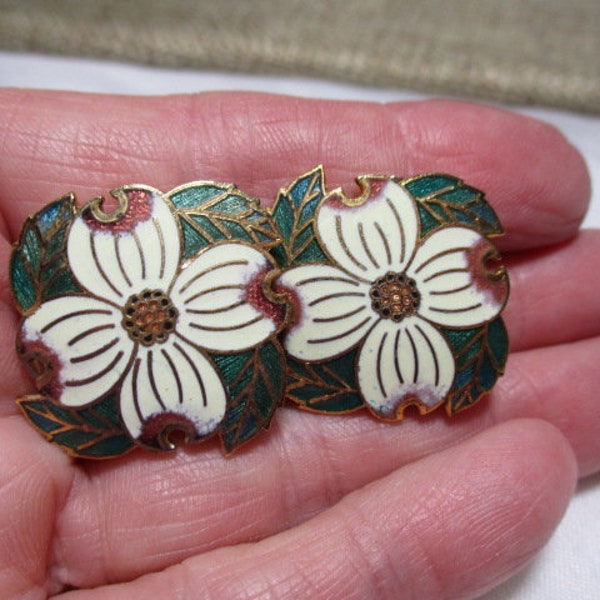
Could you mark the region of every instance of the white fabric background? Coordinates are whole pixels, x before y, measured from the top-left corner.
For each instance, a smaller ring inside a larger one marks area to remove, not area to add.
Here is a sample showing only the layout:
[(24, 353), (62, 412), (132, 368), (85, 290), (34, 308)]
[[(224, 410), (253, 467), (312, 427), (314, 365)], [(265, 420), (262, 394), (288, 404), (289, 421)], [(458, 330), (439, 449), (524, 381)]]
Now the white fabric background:
[[(408, 92), (367, 88), (305, 78), (271, 77), (209, 72), (177, 71), (116, 63), (0, 52), (0, 86), (73, 90), (93, 92), (139, 94), (181, 93), (226, 89), (262, 91), (315, 97), (383, 101), (416, 99), (423, 96)], [(557, 531), (538, 557), (522, 572), (480, 600), (597, 600), (600, 596), (600, 475), (582, 481), (573, 501)], [(517, 110), (556, 125), (584, 155), (590, 169), (594, 191), (590, 211), (584, 223), (584, 227), (600, 227), (600, 117), (536, 108), (512, 107)]]

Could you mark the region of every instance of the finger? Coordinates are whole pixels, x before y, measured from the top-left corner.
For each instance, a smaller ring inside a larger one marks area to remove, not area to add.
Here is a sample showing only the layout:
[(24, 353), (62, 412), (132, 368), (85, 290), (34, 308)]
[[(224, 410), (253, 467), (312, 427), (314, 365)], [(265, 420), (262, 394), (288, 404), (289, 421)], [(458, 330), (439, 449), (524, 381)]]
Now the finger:
[(520, 249), (550, 244), (573, 236), (585, 212), (589, 197), (589, 182), (582, 159), (556, 130), (531, 119), (493, 108), (448, 101), (387, 104), (306, 100), (258, 94), (221, 93), (155, 98), (123, 97), (9, 90), (0, 94), (0, 109), (5, 117), (0, 163), (4, 212), (13, 239), (25, 217), (39, 209), (42, 204), (73, 190), (83, 202), (124, 183), (145, 182), (166, 190), (187, 181), (202, 179), (235, 182), (246, 191), (271, 202), (276, 190), (320, 162), (325, 164), (329, 186), (351, 186), (355, 176), (365, 172), (380, 172), (408, 176), (431, 171), (448, 171), (483, 189), (501, 217), (508, 235), (500, 242), (503, 248)]
[(18, 417), (6, 417), (1, 420), (2, 459), (0, 463), (0, 586), (2, 598), (25, 598), (44, 597), (58, 590), (48, 581), (48, 559), (52, 546), (55, 516), (65, 502), (71, 481), (72, 472), (67, 456), (46, 444), (40, 444), (39, 436)]
[(489, 401), (451, 420), (438, 413), (424, 419), (407, 417), (397, 427), (376, 421), (362, 414), (334, 418), (281, 409), (269, 434), (227, 462), (213, 445), (182, 452), (171, 458), (136, 453), (120, 461), (90, 465), (74, 479), (68, 504), (57, 519), (54, 557), (62, 566), (62, 582), (82, 586), (95, 586), (111, 581), (125, 581), (149, 571), (159, 570), (195, 554), (218, 547), (260, 539), (302, 522), (330, 506), (344, 495), (415, 460), (452, 446), (496, 423), (530, 415), (550, 421), (566, 435), (576, 454), (581, 476), (600, 469), (600, 405), (597, 400), (600, 377), (595, 358), (600, 351), (599, 338), (537, 351), (518, 353), (510, 358), (507, 372)]
[(417, 462), (347, 496), (331, 509), (299, 527), (254, 544), (226, 548), (190, 559), (168, 570), (121, 585), (65, 594), (61, 600), (163, 598), (175, 592), (181, 597), (195, 597), (200, 589), (205, 596), (223, 599), (245, 597), (280, 598), (418, 598), (422, 600), (448, 598), (474, 598), (521, 568), (542, 546), (560, 520), (574, 488), (575, 466), (568, 444), (554, 428), (540, 421), (515, 421), (486, 432), (461, 445)]
[(600, 335), (600, 278), (596, 277), (597, 257), (600, 253), (600, 230), (584, 231), (571, 241), (551, 248), (523, 254), (507, 261), (511, 285), (510, 298), (504, 314), (508, 330), (512, 350), (516, 351), (569, 342)]

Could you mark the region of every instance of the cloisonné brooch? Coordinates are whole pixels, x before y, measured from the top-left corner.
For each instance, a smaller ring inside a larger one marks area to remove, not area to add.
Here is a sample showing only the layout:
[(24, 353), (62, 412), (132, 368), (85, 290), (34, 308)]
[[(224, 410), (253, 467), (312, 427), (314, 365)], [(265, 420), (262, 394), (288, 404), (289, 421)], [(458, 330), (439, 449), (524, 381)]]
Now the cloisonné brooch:
[(366, 409), (377, 418), (397, 422), (411, 404), (423, 415), (443, 405), (451, 415), (471, 406), (492, 388), (504, 369), (509, 342), (500, 314), (508, 298), (508, 277), (490, 238), (503, 234), (500, 223), (482, 193), (452, 176), (437, 174), (404, 179), (384, 176), (359, 176), (360, 197), (348, 198), (340, 189), (326, 192), (323, 169), (319, 166), (279, 192), (273, 206), (266, 208), (232, 184), (198, 181), (164, 193), (147, 185), (126, 185), (110, 193), (119, 203), (113, 212), (105, 212), (102, 197), (78, 208), (73, 195), (61, 197), (27, 220), (11, 256), (10, 279), (17, 308), (23, 318), (17, 337), (17, 352), (35, 381), (37, 392), (17, 400), (28, 421), (51, 441), (75, 457), (102, 458), (118, 456), (138, 446), (161, 450), (174, 449), (177, 441), (196, 442), (218, 435), (227, 455), (268, 427), (277, 407), (287, 400), (308, 411), (336, 414)]

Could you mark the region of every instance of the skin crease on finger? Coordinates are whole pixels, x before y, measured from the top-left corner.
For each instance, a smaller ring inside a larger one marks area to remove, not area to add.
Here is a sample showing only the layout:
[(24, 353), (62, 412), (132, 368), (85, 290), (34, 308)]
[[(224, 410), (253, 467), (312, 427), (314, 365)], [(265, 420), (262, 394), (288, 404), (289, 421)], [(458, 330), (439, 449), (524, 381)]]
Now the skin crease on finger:
[[(133, 178), (167, 189), (185, 181), (198, 178), (236, 181), (243, 189), (269, 200), (276, 189), (318, 162), (325, 162), (330, 186), (347, 185), (355, 175), (368, 169), (405, 175), (434, 170), (454, 172), (487, 191), (509, 231), (504, 248), (521, 250), (528, 246), (541, 246), (571, 237), (587, 203), (588, 188), (579, 157), (553, 129), (503, 111), (458, 103), (432, 102), (381, 107), (351, 103), (323, 103), (255, 95), (211, 95), (162, 99), (135, 99), (49, 94), (37, 99), (23, 92), (9, 92), (13, 97), (2, 138), (0, 166), (7, 227), (13, 240), (25, 216), (66, 191), (74, 189), (83, 201)], [(102, 555), (96, 553), (101, 520), (123, 519), (109, 543), (118, 557), (122, 536), (136, 530), (127, 526), (132, 517), (114, 499), (128, 496), (133, 481), (155, 492), (165, 491), (164, 502), (152, 503), (159, 524), (165, 510), (189, 505), (186, 488), (173, 495), (186, 476), (198, 478), (200, 452), (176, 460), (178, 475), (170, 481), (161, 479), (160, 461), (146, 461), (136, 456), (124, 462), (125, 469), (100, 464), (90, 468), (89, 488), (83, 470), (72, 492), (75, 505), (59, 519), (65, 551), (70, 535), (72, 556), (79, 554), (77, 540), (91, 543), (88, 555), (93, 576), (126, 579), (147, 568), (159, 569), (207, 546), (193, 530), (194, 523), (163, 523), (167, 546), (163, 554), (144, 560), (144, 548), (140, 545), (140, 561), (134, 568), (125, 556), (133, 552), (130, 546), (122, 548), (124, 571), (97, 563)], [(408, 422), (399, 446), (388, 427), (375, 427), (369, 419), (356, 419), (356, 440), (371, 430), (371, 443), (378, 449), (376, 436), (382, 436), (392, 448), (379, 473), (363, 471), (364, 478), (384, 475), (401, 463), (438, 450), (490, 423), (490, 415), (479, 412), (451, 430), (443, 418), (434, 418), (426, 426)], [(548, 406), (519, 401), (530, 392), (526, 384), (518, 385), (506, 386), (516, 414), (548, 414)], [(333, 484), (329, 501), (319, 498), (300, 520), (336, 501), (344, 490), (362, 484), (360, 477), (341, 486)], [(236, 486), (249, 485), (266, 463), (260, 453), (248, 462), (248, 478), (238, 479)], [(585, 412), (565, 424), (557, 409), (557, 415), (572, 440), (579, 440)], [(282, 419), (282, 429), (317, 421), (311, 414)], [(223, 459), (210, 447), (202, 467), (217, 470)], [(582, 443), (577, 453), (591, 470), (594, 458), (590, 443)], [(104, 492), (106, 515), (93, 497), (103, 485), (110, 489)], [(219, 493), (203, 499), (203, 504), (218, 511)], [(535, 263), (519, 256), (519, 270), (535, 269)], [(291, 452), (282, 440), (264, 451)], [(56, 502), (61, 507), (67, 495), (64, 482)], [(289, 485), (288, 509), (294, 511), (293, 485)], [(86, 531), (82, 524), (100, 517), (97, 526)], [(249, 517), (253, 516), (252, 506), (235, 506)], [(245, 532), (251, 537), (271, 533), (265, 530)], [(500, 420), (512, 416), (509, 409), (497, 413)], [(229, 463), (221, 477), (225, 481), (234, 466)], [(511, 147), (510, 158), (504, 157), (499, 147)], [(213, 537), (209, 528), (200, 532), (204, 540)], [(555, 163), (565, 165), (565, 173), (556, 174)], [(542, 373), (544, 363), (533, 359), (533, 365)], [(287, 515), (276, 529), (293, 523)], [(168, 549), (168, 530), (173, 531), (172, 549)], [(345, 451), (355, 452), (358, 444), (349, 444)], [(439, 436), (428, 445), (423, 436)], [(151, 518), (140, 506), (141, 520)], [(182, 537), (184, 528), (189, 536), (188, 546)], [(560, 393), (548, 388), (549, 398)], [(200, 518), (198, 526), (207, 528), (207, 523)], [(536, 152), (536, 163), (532, 164), (531, 153)], [(219, 487), (218, 476), (211, 483)], [(340, 478), (348, 474), (338, 469)], [(543, 155), (536, 148), (547, 148)]]

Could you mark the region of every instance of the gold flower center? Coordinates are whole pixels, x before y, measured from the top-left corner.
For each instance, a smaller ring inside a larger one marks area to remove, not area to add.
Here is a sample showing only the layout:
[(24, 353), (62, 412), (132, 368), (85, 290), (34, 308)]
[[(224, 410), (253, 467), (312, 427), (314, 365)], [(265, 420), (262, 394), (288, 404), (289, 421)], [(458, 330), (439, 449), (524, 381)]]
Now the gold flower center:
[(385, 319), (391, 319), (395, 322), (399, 322), (406, 317), (416, 314), (420, 304), (421, 297), (414, 280), (401, 273), (388, 272), (388, 273), (374, 282), (370, 290), (370, 295), (372, 302), (372, 309)]
[(123, 310), (122, 326), (134, 342), (138, 342), (146, 346), (150, 346), (156, 343), (162, 343), (166, 341), (170, 333), (174, 330), (178, 316), (178, 312), (167, 294), (160, 290), (146, 290), (130, 296)]

